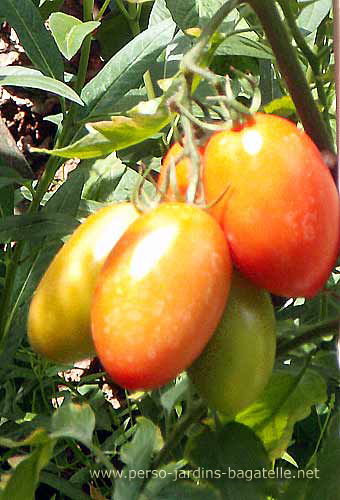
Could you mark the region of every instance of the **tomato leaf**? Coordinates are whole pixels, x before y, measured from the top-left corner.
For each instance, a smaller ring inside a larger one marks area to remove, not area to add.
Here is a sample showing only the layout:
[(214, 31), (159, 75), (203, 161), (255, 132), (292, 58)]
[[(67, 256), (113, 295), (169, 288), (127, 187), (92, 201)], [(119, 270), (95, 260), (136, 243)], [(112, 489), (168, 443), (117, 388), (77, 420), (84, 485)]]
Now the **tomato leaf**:
[(89, 404), (86, 403), (80, 404), (71, 403), (65, 403), (52, 415), (51, 427), (52, 433), (49, 435), (53, 438), (61, 438), (59, 437), (75, 439), (81, 442), (91, 449), (92, 443), (92, 438), (95, 426), (95, 416)]
[(163, 442), (160, 429), (154, 425), (151, 421), (143, 417), (137, 418), (137, 430), (131, 442), (125, 444), (121, 449), (121, 459), (127, 465), (124, 467), (122, 477), (115, 482), (115, 487), (113, 500), (125, 500), (128, 498), (132, 500), (136, 499), (144, 481), (142, 473), (138, 478), (138, 472), (148, 470), (153, 454), (161, 449)]
[(64, 148), (51, 150), (32, 148), (33, 151), (69, 158), (77, 157), (83, 159), (98, 157), (108, 154), (114, 151), (120, 150), (144, 141), (162, 129), (170, 120), (170, 115), (160, 99), (155, 99), (150, 101), (142, 102), (126, 113), (130, 116), (114, 116), (111, 121), (107, 121), (88, 123), (87, 126), (89, 133), (74, 143)]
[[(339, 476), (340, 458), (340, 445), (339, 441), (340, 419), (340, 415), (338, 411), (333, 417), (329, 425), (326, 437), (322, 444), (322, 448), (317, 457), (316, 468), (312, 466), (308, 467), (310, 475), (307, 479), (293, 479), (282, 499), (283, 500), (289, 500), (293, 498), (298, 498), (302, 500), (318, 500), (322, 497), (322, 500), (340, 500), (340, 480)], [(300, 493), (300, 497), (295, 494), (296, 490)], [(301, 490), (303, 493), (301, 496)]]
[(268, 495), (266, 480), (261, 476), (250, 482), (249, 478), (251, 473), (253, 479), (256, 471), (269, 470), (269, 461), (260, 439), (250, 429), (243, 425), (232, 421), (215, 431), (206, 430), (190, 439), (184, 454), (195, 468), (193, 477), (213, 485), (219, 490), (222, 498), (241, 498), (245, 500), (266, 500)]
[[(216, 488), (209, 484), (195, 484), (194, 482), (185, 480), (176, 480), (177, 472), (172, 475), (172, 471), (169, 471), (166, 465), (162, 470), (169, 474), (167, 484), (164, 486), (166, 480), (160, 478), (151, 480), (145, 490), (148, 494), (141, 495), (140, 500), (172, 500), (176, 499), (185, 500), (221, 500), (220, 492)], [(155, 487), (156, 484), (160, 486), (157, 490)], [(155, 490), (151, 490), (151, 484), (154, 489)], [(184, 476), (184, 471), (182, 471), (182, 472)]]
[(11, 66), (0, 68), (0, 83), (3, 87), (7, 85), (34, 88), (44, 90), (66, 98), (83, 106), (83, 102), (73, 89), (61, 81), (45, 76), (39, 71), (18, 66)]
[(168, 19), (155, 26), (149, 28), (137, 36), (109, 60), (102, 70), (84, 87), (81, 96), (86, 105), (84, 109), (79, 111), (79, 118), (85, 121), (91, 121), (97, 116), (107, 116), (110, 112), (112, 108), (112, 104), (125, 95), (131, 89), (136, 87), (151, 64), (172, 40), (175, 28), (173, 21)]
[(51, 235), (57, 236), (55, 235), (63, 236), (73, 231), (78, 224), (74, 217), (67, 216), (66, 214), (61, 214), (55, 213), (51, 214), (45, 213), (38, 213), (36, 214), (28, 214), (9, 216), (0, 218), (0, 241), (4, 242), (39, 239), (44, 236)]
[(88, 176), (83, 191), (82, 198), (88, 200), (94, 200), (100, 202), (107, 202), (111, 200), (115, 190), (126, 170), (126, 167), (116, 155), (114, 152), (107, 156), (108, 157), (92, 160), (86, 160), (82, 162), (79, 168), (87, 172)]
[(28, 56), (35, 66), (48, 76), (59, 80), (63, 80), (63, 61), (51, 34), (46, 28), (40, 15), (38, 10), (34, 5), (31, 0), (1, 0), (0, 5), (0, 16), (5, 18), (16, 32)]
[(271, 459), (275, 459), (281, 456), (288, 446), (292, 436), (294, 424), (298, 421), (303, 419), (309, 415), (311, 406), (315, 404), (324, 402), (327, 398), (326, 384), (324, 379), (314, 371), (309, 369), (297, 374), (290, 373), (288, 369), (275, 371), (261, 397), (252, 405), (237, 415), (236, 420), (252, 428), (262, 440), (268, 452)]
[(73, 16), (60, 12), (51, 14), (49, 21), (49, 25), (55, 40), (59, 49), (66, 59), (69, 60), (78, 52), (86, 36), (100, 26), (100, 22), (91, 21), (87, 22), (83, 22)]
[(39, 476), (41, 469), (47, 465), (51, 459), (55, 442), (51, 439), (39, 446), (25, 458), (16, 466), (5, 487), (1, 493), (1, 499), (21, 500), (25, 497), (25, 500), (34, 500), (35, 491), (39, 481)]

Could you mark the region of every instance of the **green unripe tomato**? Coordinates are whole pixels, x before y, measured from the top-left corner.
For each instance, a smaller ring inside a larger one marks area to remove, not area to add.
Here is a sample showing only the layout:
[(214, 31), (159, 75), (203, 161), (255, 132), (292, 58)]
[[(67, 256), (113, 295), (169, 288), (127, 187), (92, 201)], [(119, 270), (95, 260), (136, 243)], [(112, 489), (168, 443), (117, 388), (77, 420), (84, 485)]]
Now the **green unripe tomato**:
[(201, 395), (208, 403), (212, 407), (224, 414), (232, 417), (255, 401), (260, 395), (267, 383), (271, 374), (275, 358), (276, 342), (276, 332), (274, 310), (268, 293), (252, 284), (234, 270), (230, 293), (226, 308), (217, 329), (201, 355), (188, 370), (188, 374)]
[(131, 203), (118, 203), (103, 208), (86, 219), (75, 231), (56, 255), (42, 278), (36, 290), (31, 303), (28, 318), (28, 337), (31, 345), (36, 352), (53, 361), (64, 363), (70, 363), (94, 356), (95, 351), (91, 333), (90, 318), (91, 302), (97, 276), (111, 250), (129, 226), (139, 215)]

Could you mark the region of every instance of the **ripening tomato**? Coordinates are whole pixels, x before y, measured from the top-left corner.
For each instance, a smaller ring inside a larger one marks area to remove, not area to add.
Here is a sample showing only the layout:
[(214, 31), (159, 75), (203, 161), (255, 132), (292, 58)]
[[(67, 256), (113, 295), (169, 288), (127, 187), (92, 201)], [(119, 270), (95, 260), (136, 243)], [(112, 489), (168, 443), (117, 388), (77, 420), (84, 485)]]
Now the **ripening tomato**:
[[(185, 197), (188, 188), (190, 177), (190, 161), (188, 157), (185, 157), (179, 161), (175, 164), (176, 178), (176, 182), (178, 191), (181, 196)], [(167, 153), (163, 159), (159, 177), (158, 181), (158, 185), (160, 188), (163, 182), (164, 182), (167, 170), (171, 166), (171, 162), (175, 162), (178, 157), (179, 157), (183, 150), (183, 146), (179, 142), (175, 142), (170, 148)], [(167, 190), (167, 196), (169, 200), (175, 200), (176, 196), (170, 184)], [(199, 147), (199, 152), (202, 158), (204, 149)]]
[(92, 312), (92, 333), (97, 354), (106, 371), (115, 382), (128, 389), (153, 389), (168, 382), (188, 367), (201, 352), (213, 333), (224, 310), (230, 286), (231, 266), (229, 253), (223, 232), (216, 221), (208, 214), (196, 206), (178, 202), (161, 203), (156, 209), (139, 217), (127, 230), (109, 255), (99, 275), (93, 299)]
[(241, 272), (255, 283), (275, 294), (290, 297), (312, 297), (318, 292), (328, 278), (335, 263), (339, 248), (339, 199), (335, 184), (317, 148), (308, 136), (288, 120), (276, 116), (257, 113), (247, 124), (232, 129), (216, 133), (208, 141), (204, 154), (204, 185), (207, 202), (213, 201), (229, 186), (227, 193), (211, 210), (224, 229), (231, 252), (232, 260)]
[(54, 361), (64, 363), (73, 362), (90, 357), (95, 354), (90, 325), (90, 313), (91, 301), (96, 278), (108, 254), (127, 228), (139, 215), (131, 203), (118, 203), (103, 208), (89, 217), (81, 224), (57, 253), (41, 280), (34, 295), (30, 306), (28, 320), (28, 338), (35, 351)]
[(229, 296), (226, 308), (218, 327), (201, 355), (188, 370), (188, 374), (201, 395), (205, 398), (209, 405), (224, 414), (233, 417), (256, 400), (260, 395), (267, 383), (271, 375), (275, 358), (276, 342), (276, 335), (274, 310), (267, 292), (257, 287), (234, 271)]

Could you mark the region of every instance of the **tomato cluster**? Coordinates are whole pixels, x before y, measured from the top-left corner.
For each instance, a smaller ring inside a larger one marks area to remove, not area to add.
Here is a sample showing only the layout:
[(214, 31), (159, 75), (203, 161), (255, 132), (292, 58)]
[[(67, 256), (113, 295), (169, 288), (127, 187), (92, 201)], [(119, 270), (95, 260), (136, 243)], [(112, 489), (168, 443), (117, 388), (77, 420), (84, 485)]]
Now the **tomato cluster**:
[(119, 203), (102, 209), (82, 223), (52, 261), (33, 296), (28, 317), (28, 333), (32, 348), (56, 362), (71, 362), (97, 354), (104, 368), (115, 382), (129, 389), (154, 389), (168, 382), (185, 370), (202, 395), (214, 408), (233, 416), (256, 399), (268, 381), (275, 359), (275, 318), (269, 292), (287, 296), (312, 296), (323, 286), (333, 267), (339, 248), (339, 201), (335, 186), (318, 150), (309, 138), (288, 121), (277, 117), (257, 114), (242, 126), (214, 134), (200, 153), (202, 159), (200, 188), (211, 208), (207, 210), (175, 199), (175, 193), (184, 196), (190, 182), (190, 160), (185, 158), (175, 164), (182, 147), (176, 142), (164, 159), (159, 182), (163, 184), (170, 162), (175, 166), (176, 189), (168, 188), (167, 200), (142, 215), (129, 203)]

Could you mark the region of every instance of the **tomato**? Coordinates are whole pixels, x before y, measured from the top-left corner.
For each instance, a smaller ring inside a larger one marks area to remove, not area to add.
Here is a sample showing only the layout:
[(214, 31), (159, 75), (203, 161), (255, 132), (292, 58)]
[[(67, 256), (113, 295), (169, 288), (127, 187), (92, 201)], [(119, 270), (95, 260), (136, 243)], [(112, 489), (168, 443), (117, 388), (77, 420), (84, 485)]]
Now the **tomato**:
[(30, 307), (28, 319), (28, 338), (35, 351), (54, 361), (64, 363), (73, 362), (93, 356), (95, 352), (91, 334), (90, 321), (90, 311), (91, 301), (97, 275), (105, 260), (112, 248), (127, 228), (139, 215), (131, 203), (118, 203), (103, 208), (86, 219), (76, 230), (58, 252), (42, 278), (33, 297)]
[(188, 370), (188, 375), (200, 393), (212, 407), (224, 414), (232, 417), (257, 399), (266, 385), (272, 372), (275, 356), (276, 342), (274, 310), (267, 292), (257, 287), (239, 274), (234, 271), (229, 297), (225, 311), (216, 331), (201, 355)]
[(97, 354), (106, 371), (115, 382), (128, 389), (153, 389), (168, 382), (188, 367), (201, 352), (213, 333), (224, 310), (230, 286), (231, 266), (229, 253), (223, 232), (216, 221), (208, 214), (196, 206), (178, 202), (161, 203), (156, 209), (143, 215), (131, 225), (109, 255), (99, 275), (94, 295), (92, 309), (92, 332)]
[(257, 113), (247, 124), (233, 129), (216, 133), (208, 141), (204, 154), (204, 170), (203, 179), (207, 202), (214, 200), (229, 186), (228, 192), (210, 211), (220, 221), (228, 241), (233, 261), (242, 273), (258, 285), (278, 295), (290, 297), (312, 297), (321, 289), (330, 274), (335, 263), (339, 248), (339, 199), (335, 184), (317, 148), (308, 136), (287, 120), (276, 116)]
[[(176, 159), (179, 157), (183, 150), (183, 146), (179, 142), (175, 142), (171, 147), (163, 159), (159, 177), (158, 182), (158, 186), (161, 187), (165, 179), (167, 171), (171, 166), (171, 161), (175, 165), (176, 177), (177, 188), (179, 193), (184, 198), (189, 184), (190, 176), (190, 161), (188, 157), (183, 158), (175, 164)], [(175, 200), (176, 196), (170, 184), (167, 191), (167, 196), (169, 200)], [(204, 148), (199, 148), (199, 152), (202, 157)]]

